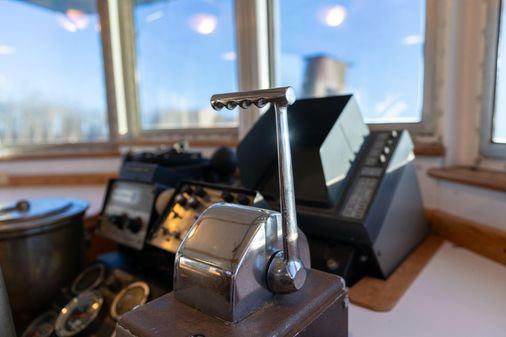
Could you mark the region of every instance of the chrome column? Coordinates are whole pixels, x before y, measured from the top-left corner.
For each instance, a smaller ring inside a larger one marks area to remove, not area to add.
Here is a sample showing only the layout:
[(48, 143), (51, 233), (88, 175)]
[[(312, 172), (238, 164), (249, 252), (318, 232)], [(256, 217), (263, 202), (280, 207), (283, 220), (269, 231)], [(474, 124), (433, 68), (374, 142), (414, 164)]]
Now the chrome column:
[(280, 199), (280, 209), (282, 217), (283, 250), (276, 253), (268, 267), (267, 276), (267, 283), (270, 290), (276, 293), (289, 293), (301, 289), (306, 279), (306, 269), (299, 255), (299, 250), (297, 245), (298, 233), (296, 214), (289, 132), (287, 113), (287, 107), (295, 101), (294, 90), (290, 87), (270, 89), (212, 95), (211, 105), (216, 111), (222, 108), (233, 109), (237, 107), (246, 108), (253, 104), (258, 107), (262, 107), (269, 103), (274, 104), (276, 119), (278, 166)]

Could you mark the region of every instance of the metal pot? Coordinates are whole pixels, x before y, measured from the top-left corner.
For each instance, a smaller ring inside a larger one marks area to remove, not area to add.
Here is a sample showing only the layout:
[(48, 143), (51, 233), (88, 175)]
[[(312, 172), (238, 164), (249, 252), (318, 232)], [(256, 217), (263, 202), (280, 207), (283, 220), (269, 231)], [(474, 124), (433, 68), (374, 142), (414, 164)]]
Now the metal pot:
[(45, 198), (25, 200), (9, 205), (0, 205), (0, 265), (3, 271), (6, 286), (14, 318), (18, 326), (48, 305), (62, 287), (68, 285), (83, 266), (85, 257), (85, 238), (83, 226), (83, 215), (88, 207), (88, 203), (78, 200)]

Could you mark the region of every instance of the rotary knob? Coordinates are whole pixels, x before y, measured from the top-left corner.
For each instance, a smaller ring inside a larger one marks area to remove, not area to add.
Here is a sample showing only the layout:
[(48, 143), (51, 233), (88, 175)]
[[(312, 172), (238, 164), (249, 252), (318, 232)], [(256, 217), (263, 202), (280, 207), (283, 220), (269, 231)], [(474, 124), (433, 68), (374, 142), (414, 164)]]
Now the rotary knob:
[(181, 206), (185, 206), (187, 203), (187, 199), (181, 194), (180, 194), (175, 197), (175, 203), (179, 204)]
[(223, 191), (221, 195), (222, 199), (226, 202), (228, 203), (232, 203), (233, 202), (235, 198), (234, 197), (231, 193), (227, 191)]
[(135, 234), (139, 232), (142, 228), (142, 219), (139, 217), (135, 217), (137, 218), (130, 219), (127, 226), (130, 231)]
[(207, 193), (203, 187), (202, 186), (198, 186), (197, 188), (196, 186), (195, 193), (196, 195), (202, 198), (206, 196), (207, 194)]

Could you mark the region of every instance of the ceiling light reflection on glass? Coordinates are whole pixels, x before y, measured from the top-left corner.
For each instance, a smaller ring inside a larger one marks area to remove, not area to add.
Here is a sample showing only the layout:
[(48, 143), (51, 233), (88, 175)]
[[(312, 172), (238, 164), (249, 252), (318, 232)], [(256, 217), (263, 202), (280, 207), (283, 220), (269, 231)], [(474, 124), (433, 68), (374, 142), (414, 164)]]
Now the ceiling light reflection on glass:
[(197, 14), (192, 17), (190, 21), (190, 24), (193, 30), (200, 34), (207, 35), (212, 33), (215, 31), (217, 24), (217, 20), (216, 16), (208, 14)]
[(66, 14), (58, 17), (58, 22), (61, 27), (66, 30), (70, 32), (75, 32), (78, 30), (83, 30), (87, 28), (89, 24), (89, 20), (87, 14), (79, 10), (75, 9), (67, 9)]
[(340, 5), (324, 8), (320, 13), (320, 19), (323, 24), (332, 27), (337, 27), (341, 25), (344, 21), (347, 15), (347, 11), (345, 7)]

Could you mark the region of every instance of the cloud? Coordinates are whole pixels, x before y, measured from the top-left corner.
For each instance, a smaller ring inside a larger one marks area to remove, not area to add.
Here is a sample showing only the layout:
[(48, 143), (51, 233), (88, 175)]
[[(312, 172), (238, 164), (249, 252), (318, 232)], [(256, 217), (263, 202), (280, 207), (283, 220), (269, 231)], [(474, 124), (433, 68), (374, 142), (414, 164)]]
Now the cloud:
[(382, 102), (378, 102), (375, 106), (375, 111), (377, 116), (382, 118), (389, 119), (400, 117), (403, 113), (407, 111), (408, 105), (404, 100), (400, 100), (396, 99), (393, 95), (387, 95)]
[(418, 45), (423, 43), (424, 41), (424, 40), (423, 36), (419, 35), (412, 34), (405, 37), (403, 39), (402, 43), (405, 45)]
[(230, 51), (222, 54), (222, 59), (226, 61), (232, 61), (236, 60), (236, 53), (232, 51)]
[(0, 55), (9, 55), (14, 54), (16, 50), (15, 49), (13, 46), (7, 45), (0, 45)]
[(164, 12), (161, 10), (157, 10), (159, 11), (156, 11), (147, 15), (146, 17), (146, 21), (149, 23), (156, 21), (164, 17)]

